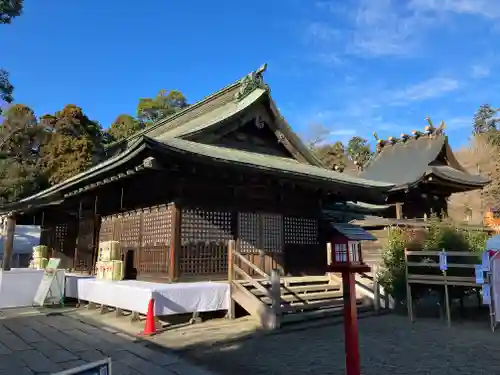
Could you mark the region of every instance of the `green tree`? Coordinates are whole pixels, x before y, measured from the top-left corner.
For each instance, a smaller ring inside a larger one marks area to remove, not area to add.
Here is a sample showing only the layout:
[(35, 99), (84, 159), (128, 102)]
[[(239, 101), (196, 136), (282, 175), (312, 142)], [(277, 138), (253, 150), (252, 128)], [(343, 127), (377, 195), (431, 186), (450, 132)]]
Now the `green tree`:
[(39, 167), (39, 156), (40, 146), (44, 140), (45, 133), (38, 123), (33, 111), (29, 107), (19, 104), (10, 107), (5, 113), (5, 116), (0, 129), (0, 203), (15, 201), (32, 194), (45, 185), (42, 173)]
[(488, 133), (497, 130), (497, 124), (500, 120), (497, 116), (498, 110), (494, 108), (489, 104), (481, 105), (474, 115), (473, 124), (473, 134), (477, 135), (478, 134)]
[(43, 170), (50, 184), (56, 184), (72, 176), (84, 171), (90, 167), (95, 163), (99, 162), (103, 156), (103, 132), (98, 122), (90, 120), (83, 112), (82, 109), (74, 105), (68, 105), (61, 111), (57, 112), (53, 115), (46, 115), (41, 118), (40, 121), (44, 128), (48, 130), (48, 137), (46, 142), (42, 147), (41, 151)]
[[(0, 24), (10, 24), (13, 18), (21, 15), (23, 8), (23, 0), (0, 0)], [(5, 69), (0, 69), (0, 100), (10, 104), (13, 100), (13, 93), (14, 87), (10, 82), (8, 73)], [(2, 109), (0, 106), (0, 116), (2, 113)]]
[(10, 24), (13, 18), (21, 15), (23, 9), (24, 1), (22, 0), (0, 0), (0, 24)]
[(126, 139), (138, 131), (144, 128), (143, 124), (132, 116), (125, 114), (120, 114), (115, 120), (107, 132), (112, 138), (114, 141), (118, 141), (122, 139)]
[[(9, 76), (8, 72), (2, 69), (0, 69), (0, 100), (7, 103), (12, 103), (13, 99), (13, 92), (14, 88), (12, 84), (11, 84), (9, 80)], [(0, 116), (2, 113), (2, 109), (0, 106)]]
[(349, 141), (347, 147), (347, 154), (349, 158), (357, 164), (360, 169), (367, 163), (371, 156), (372, 152), (369, 145), (367, 140), (358, 136), (353, 136)]
[(180, 91), (172, 90), (168, 92), (166, 90), (162, 90), (153, 98), (140, 98), (137, 108), (137, 118), (142, 124), (148, 125), (162, 119), (172, 115), (181, 109), (188, 106), (187, 101), (183, 94)]

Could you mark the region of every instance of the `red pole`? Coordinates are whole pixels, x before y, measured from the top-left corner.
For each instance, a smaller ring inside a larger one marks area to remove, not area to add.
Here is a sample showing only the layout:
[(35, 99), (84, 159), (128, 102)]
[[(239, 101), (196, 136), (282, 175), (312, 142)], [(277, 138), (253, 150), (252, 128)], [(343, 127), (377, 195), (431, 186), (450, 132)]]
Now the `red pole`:
[(360, 360), (358, 334), (358, 326), (356, 302), (355, 281), (355, 274), (345, 270), (342, 274), (343, 286), (344, 314), (345, 349), (346, 359), (346, 375), (360, 375)]

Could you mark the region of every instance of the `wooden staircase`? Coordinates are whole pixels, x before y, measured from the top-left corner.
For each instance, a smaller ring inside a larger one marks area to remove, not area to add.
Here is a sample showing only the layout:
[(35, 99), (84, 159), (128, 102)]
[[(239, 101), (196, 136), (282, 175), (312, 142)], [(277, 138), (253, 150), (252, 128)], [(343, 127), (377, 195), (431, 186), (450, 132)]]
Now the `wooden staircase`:
[[(275, 329), (284, 324), (301, 321), (333, 315), (342, 315), (343, 297), (341, 280), (333, 275), (293, 277), (280, 277), (276, 270), (271, 275), (267, 274), (231, 246), (229, 265), (229, 279), (232, 302), (238, 304), (252, 316), (259, 320), (262, 327), (268, 329)], [(363, 310), (372, 308), (366, 305), (365, 301), (360, 293), (357, 299), (358, 307)], [(229, 314), (234, 316), (234, 305)]]

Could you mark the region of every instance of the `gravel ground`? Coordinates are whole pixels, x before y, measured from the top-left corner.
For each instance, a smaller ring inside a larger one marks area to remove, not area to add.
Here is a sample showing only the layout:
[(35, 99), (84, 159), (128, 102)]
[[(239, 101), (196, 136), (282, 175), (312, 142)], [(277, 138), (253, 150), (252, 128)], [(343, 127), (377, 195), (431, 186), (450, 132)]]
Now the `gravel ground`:
[[(479, 322), (456, 322), (449, 330), (444, 321), (437, 319), (419, 319), (413, 326), (405, 316), (391, 315), (385, 315), (361, 319), (359, 327), (362, 364), (362, 375), (409, 374), (443, 375), (447, 374), (460, 375), (491, 375), (500, 374), (500, 332), (492, 333), (486, 320)], [(184, 350), (183, 355), (192, 360), (224, 375), (248, 374), (257, 375), (267, 375), (344, 374), (344, 352), (343, 329), (341, 325), (324, 325), (311, 328), (295, 329), (269, 335), (250, 335), (243, 339), (239, 338), (229, 342), (213, 345), (194, 344)]]

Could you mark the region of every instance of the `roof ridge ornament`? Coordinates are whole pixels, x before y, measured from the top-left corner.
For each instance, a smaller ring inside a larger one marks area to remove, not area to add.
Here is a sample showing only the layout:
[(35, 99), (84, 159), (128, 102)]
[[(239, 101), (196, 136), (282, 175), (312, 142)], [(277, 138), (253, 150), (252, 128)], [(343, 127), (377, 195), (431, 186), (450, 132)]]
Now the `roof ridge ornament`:
[(241, 100), (255, 90), (255, 89), (260, 88), (265, 90), (269, 90), (269, 87), (265, 83), (263, 78), (263, 74), (267, 68), (267, 62), (260, 67), (256, 70), (248, 74), (240, 80), (240, 87), (234, 98), (237, 102)]
[(435, 136), (442, 135), (444, 134), (444, 130), (446, 126), (444, 120), (442, 120), (438, 128), (435, 128), (429, 116), (427, 116), (426, 119), (429, 125), (425, 127), (424, 131), (426, 135), (431, 136)]

